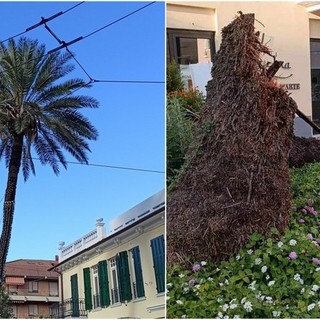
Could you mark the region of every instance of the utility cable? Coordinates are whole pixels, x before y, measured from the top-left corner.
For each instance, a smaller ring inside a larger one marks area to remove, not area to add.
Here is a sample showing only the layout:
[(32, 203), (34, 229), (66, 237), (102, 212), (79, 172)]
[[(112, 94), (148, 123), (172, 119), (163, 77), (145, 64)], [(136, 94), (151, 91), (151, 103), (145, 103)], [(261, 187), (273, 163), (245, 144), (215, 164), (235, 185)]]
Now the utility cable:
[(61, 11), (53, 15), (48, 18), (45, 18), (41, 17), (41, 21), (39, 23), (35, 24), (30, 27), (26, 28), (26, 30), (22, 32), (8, 38), (4, 40), (0, 41), (0, 45), (1, 44), (9, 40), (13, 39), (26, 33), (46, 23), (74, 9), (78, 6), (84, 3), (86, 1), (83, 1), (79, 3), (64, 11)]
[(155, 1), (154, 1), (150, 3), (118, 19), (88, 34), (84, 36), (81, 36), (67, 43), (64, 43), (60, 46), (48, 51), (49, 54), (54, 52), (60, 50), (65, 47), (75, 43), (81, 40), (83, 40), (95, 34), (112, 25), (127, 18), (128, 17), (138, 12), (155, 3), (157, 2)]
[[(138, 168), (130, 167), (116, 166), (101, 164), (97, 164), (89, 163), (87, 164), (78, 162), (70, 161), (66, 161), (66, 163), (71, 164), (81, 165), (90, 166), (107, 168), (116, 169), (127, 170), (144, 172), (155, 173), (163, 174), (166, 172), (162, 171), (149, 169)], [(32, 157), (33, 160), (39, 160), (41, 159), (37, 158)]]

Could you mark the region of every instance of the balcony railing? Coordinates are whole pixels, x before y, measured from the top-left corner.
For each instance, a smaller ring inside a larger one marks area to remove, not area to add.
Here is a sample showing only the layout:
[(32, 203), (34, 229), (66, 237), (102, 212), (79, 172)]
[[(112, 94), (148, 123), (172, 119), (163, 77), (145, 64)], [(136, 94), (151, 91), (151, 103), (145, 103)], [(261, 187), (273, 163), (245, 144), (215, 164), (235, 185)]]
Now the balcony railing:
[(85, 304), (84, 299), (78, 299), (76, 300), (68, 299), (66, 300), (65, 300), (61, 303), (57, 303), (53, 304), (50, 308), (50, 318), (55, 319), (70, 318), (74, 318), (87, 317), (87, 312), (85, 309)]
[(93, 295), (93, 308), (95, 309), (101, 307), (101, 304), (100, 295)]
[(111, 302), (112, 304), (119, 303), (120, 301), (120, 297), (119, 290), (118, 288), (114, 288), (112, 289), (111, 290)]

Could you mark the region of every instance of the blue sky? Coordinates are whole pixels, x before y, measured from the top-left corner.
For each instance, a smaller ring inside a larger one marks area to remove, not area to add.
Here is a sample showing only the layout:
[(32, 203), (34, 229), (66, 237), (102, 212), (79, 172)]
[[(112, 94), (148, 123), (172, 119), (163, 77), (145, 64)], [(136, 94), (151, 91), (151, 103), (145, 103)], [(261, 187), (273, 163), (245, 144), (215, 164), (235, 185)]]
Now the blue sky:
[[(31, 176), (26, 183), (20, 174), (17, 191), (14, 221), (9, 252), (7, 261), (23, 258), (36, 259), (53, 259), (58, 252), (58, 244), (61, 240), (69, 244), (95, 228), (96, 218), (103, 217), (108, 231), (108, 221), (114, 218), (164, 188), (165, 180), (165, 173), (158, 173), (71, 164), (66, 171), (61, 167), (60, 176), (55, 176), (50, 166), (43, 166), (35, 159), (36, 176)], [(84, 110), (84, 113), (99, 131), (99, 139), (90, 143), (89, 163), (111, 166), (147, 169), (165, 172), (165, 84), (95, 83), (91, 89), (83, 89), (78, 93), (94, 96), (100, 103), (99, 109)], [(122, 80), (165, 81), (165, 15), (163, 2), (157, 2), (142, 10), (68, 47), (92, 78), (107, 80)], [(88, 1), (48, 23), (52, 31), (63, 41), (68, 42), (80, 36), (84, 36), (144, 6), (151, 2), (92, 2)], [(59, 12), (67, 10), (80, 2), (1, 2), (0, 37), (1, 41), (15, 35), (40, 22), (41, 17), (47, 18)], [(46, 45), (47, 51), (57, 47), (58, 43), (43, 25), (23, 35)], [(7, 174), (4, 161), (0, 161), (0, 205), (2, 209)], [(88, 81), (86, 74), (77, 66), (71, 77), (80, 77)], [(67, 161), (75, 161), (71, 156), (65, 153)]]

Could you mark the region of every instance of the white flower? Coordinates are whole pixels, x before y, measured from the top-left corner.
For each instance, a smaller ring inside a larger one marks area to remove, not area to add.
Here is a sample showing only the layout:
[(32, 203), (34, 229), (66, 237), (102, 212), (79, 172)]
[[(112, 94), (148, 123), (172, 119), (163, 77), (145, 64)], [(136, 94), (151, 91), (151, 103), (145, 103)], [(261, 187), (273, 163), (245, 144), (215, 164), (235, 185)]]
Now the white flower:
[(217, 273), (219, 271), (221, 270), (218, 268), (216, 268)]
[(309, 294), (310, 296), (314, 296), (315, 294), (315, 292), (314, 291), (310, 291)]
[(229, 317), (230, 316), (226, 315), (222, 318), (225, 319), (229, 319)]
[(255, 264), (258, 265), (262, 262), (262, 259), (260, 258), (256, 258), (255, 260)]
[(313, 285), (311, 290), (316, 292), (317, 291), (318, 291), (320, 287), (317, 285)]
[(254, 250), (250, 249), (246, 251), (248, 252), (247, 253), (250, 255), (254, 252), (252, 251)]
[(268, 281), (268, 286), (273, 286), (275, 282), (274, 280), (269, 282)]
[(169, 289), (172, 288), (173, 284), (172, 283), (168, 283), (167, 285), (167, 289), (168, 287)]
[(184, 304), (183, 303), (181, 300), (177, 300), (176, 303), (180, 305)]
[(305, 292), (305, 288), (302, 288), (300, 292), (300, 293), (304, 293)]
[(229, 308), (232, 309), (238, 308), (237, 307), (238, 305), (233, 303), (231, 304), (230, 304)]
[(224, 283), (227, 285), (229, 285), (229, 282), (227, 278)]
[(234, 317), (232, 318), (236, 319), (240, 319), (239, 315), (234, 315)]
[(183, 287), (183, 293), (188, 293), (190, 291), (189, 287), (185, 287), (184, 289)]
[(299, 282), (302, 286), (304, 284), (304, 280), (302, 279), (300, 279)]
[(267, 266), (263, 266), (261, 269), (261, 272), (264, 273), (267, 271), (268, 267)]
[(222, 307), (223, 311), (226, 312), (228, 310), (229, 306), (228, 304), (224, 304)]
[(266, 280), (269, 280), (270, 278), (270, 276), (268, 275), (266, 275)]
[(310, 311), (315, 307), (315, 303), (311, 303), (313, 304), (308, 305), (307, 310)]
[(205, 261), (201, 261), (200, 265), (201, 263), (201, 266), (203, 266), (207, 265), (207, 262)]
[(288, 310), (290, 308), (288, 304), (285, 306), (286, 310)]
[(186, 318), (186, 315), (184, 314), (180, 317), (185, 318)]
[(320, 271), (320, 267), (318, 267), (317, 266), (316, 271)]
[(277, 244), (277, 245), (280, 249), (283, 245), (283, 244), (280, 240)]
[(253, 290), (254, 292), (255, 288), (256, 281), (254, 281), (248, 285), (248, 289)]
[(242, 297), (241, 304), (244, 304), (247, 298), (245, 296), (243, 299)]
[(297, 243), (297, 241), (293, 239), (292, 238), (289, 242), (289, 243), (291, 246), (295, 246)]
[(222, 287), (224, 284), (223, 283), (219, 283), (220, 286)]
[(253, 304), (249, 301), (247, 301), (246, 303), (245, 301), (244, 308), (247, 312), (251, 312), (253, 310), (252, 305)]
[(294, 280), (299, 281), (300, 281), (301, 277), (300, 278), (300, 273), (299, 275), (298, 273), (294, 275)]
[(268, 303), (272, 303), (273, 301), (272, 297), (268, 296), (266, 298), (266, 302)]
[(218, 303), (222, 302), (222, 298), (219, 298), (217, 299)]
[(317, 302), (317, 303), (320, 308), (320, 301)]
[(179, 277), (182, 278), (185, 276), (183, 274), (179, 274)]
[(212, 277), (208, 277), (208, 279), (207, 280), (211, 282), (212, 280), (213, 282), (213, 278)]
[(272, 313), (273, 317), (277, 318), (280, 317), (281, 313), (281, 311), (272, 311)]
[(200, 287), (200, 285), (198, 284), (194, 286), (194, 288), (199, 289)]
[(236, 257), (236, 260), (240, 260), (241, 258), (240, 254), (239, 256), (238, 254)]
[(219, 318), (223, 318), (223, 314), (220, 312), (218, 312), (218, 316)]

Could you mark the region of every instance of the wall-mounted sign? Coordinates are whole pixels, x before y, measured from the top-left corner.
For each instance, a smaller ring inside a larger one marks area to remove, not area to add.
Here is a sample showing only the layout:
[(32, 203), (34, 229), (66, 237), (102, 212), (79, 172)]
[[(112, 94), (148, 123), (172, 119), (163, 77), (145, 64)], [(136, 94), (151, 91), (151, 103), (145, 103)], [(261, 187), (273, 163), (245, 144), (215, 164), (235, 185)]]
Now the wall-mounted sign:
[(300, 83), (290, 83), (288, 84), (284, 84), (284, 88), (287, 90), (299, 90), (300, 88)]

